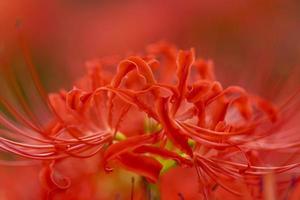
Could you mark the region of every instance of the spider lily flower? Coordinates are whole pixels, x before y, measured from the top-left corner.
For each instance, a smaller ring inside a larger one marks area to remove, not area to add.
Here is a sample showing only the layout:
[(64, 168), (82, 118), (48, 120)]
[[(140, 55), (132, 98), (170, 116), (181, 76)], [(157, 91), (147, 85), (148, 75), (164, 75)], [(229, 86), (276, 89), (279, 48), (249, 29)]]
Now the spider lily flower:
[[(66, 161), (72, 157), (85, 160), (98, 156), (103, 160), (95, 165), (102, 166), (107, 173), (121, 167), (145, 178), (146, 182), (157, 183), (161, 175), (163, 176), (159, 189), (164, 193), (165, 178), (170, 168), (179, 166), (183, 175), (185, 170), (196, 180), (197, 192), (191, 192), (202, 198), (209, 199), (216, 197), (223, 192), (238, 198), (244, 195), (257, 198), (263, 195), (267, 198), (274, 197), (276, 191), (270, 190), (269, 185), (276, 185), (272, 177), (278, 177), (279, 196), (289, 187), (287, 179), (290, 170), (295, 170), (300, 165), (297, 156), (285, 159), (265, 159), (264, 155), (271, 151), (279, 155), (296, 153), (299, 146), (299, 140), (283, 140), (285, 130), (297, 124), (293, 121), (299, 113), (298, 93), (286, 100), (282, 106), (276, 106), (265, 99), (249, 92), (240, 86), (223, 87), (216, 79), (212, 62), (196, 58), (195, 49), (184, 51), (166, 43), (162, 42), (148, 46), (146, 52), (120, 60), (101, 60), (88, 63), (88, 74), (74, 84), (73, 89), (47, 94), (43, 89), (31, 62), (25, 44), (23, 50), (27, 62), (28, 70), (32, 76), (34, 85), (51, 112), (50, 120), (40, 123), (37, 116), (32, 112), (21, 95), (19, 100), (26, 115), (1, 97), (1, 103), (14, 120), (2, 113), (0, 114), (1, 132), (0, 148), (8, 152), (28, 159), (44, 161), (40, 174), (40, 180), (48, 196), (57, 195), (57, 191), (68, 191), (73, 181), (56, 169), (56, 163)], [(187, 190), (179, 191), (175, 187), (174, 194), (181, 198), (190, 197)], [(161, 194), (162, 199), (175, 199), (174, 195)], [(288, 131), (288, 136), (294, 131), (299, 131), (299, 125)], [(166, 166), (166, 160), (173, 160), (171, 166)], [(116, 72), (112, 71), (111, 66), (117, 66)], [(264, 181), (264, 188), (260, 185)]]
[[(21, 36), (20, 41), (26, 63), (27, 69), (31, 76), (33, 84), (40, 98), (47, 107), (51, 115), (47, 117), (47, 112), (36, 114), (31, 108), (32, 104), (21, 93), (23, 89), (16, 78), (12, 77), (3, 59), (3, 64), (4, 75), (8, 77), (13, 89), (12, 93), (16, 96), (20, 106), (15, 106), (1, 95), (0, 99), (1, 105), (0, 123), (1, 125), (1, 137), (0, 148), (13, 154), (27, 159), (39, 160), (42, 165), (39, 175), (42, 187), (46, 196), (50, 196), (56, 192), (68, 189), (71, 183), (69, 177), (66, 177), (56, 168), (60, 166), (61, 161), (68, 157), (83, 158), (89, 158), (99, 153), (104, 146), (111, 142), (112, 138), (112, 134), (106, 129), (101, 129), (91, 122), (87, 122), (88, 117), (78, 117), (79, 112), (73, 111), (78, 108), (74, 101), (80, 92), (75, 91), (64, 95), (62, 91), (59, 98), (55, 95), (47, 94), (43, 88), (34, 69), (28, 53), (27, 45)], [(3, 165), (19, 165), (18, 158), (12, 157), (12, 161), (8, 161), (4, 158)], [(59, 107), (60, 99), (66, 97), (68, 103), (64, 103)], [(85, 169), (77, 172), (83, 176), (88, 170)], [(28, 163), (29, 166), (37, 164), (33, 161)], [(23, 161), (21, 160), (20, 166)]]

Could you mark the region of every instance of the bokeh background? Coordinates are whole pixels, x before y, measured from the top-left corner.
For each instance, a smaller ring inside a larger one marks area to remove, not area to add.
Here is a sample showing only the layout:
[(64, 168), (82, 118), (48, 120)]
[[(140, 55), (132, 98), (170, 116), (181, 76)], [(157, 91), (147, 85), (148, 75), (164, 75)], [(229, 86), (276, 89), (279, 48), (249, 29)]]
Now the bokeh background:
[(224, 80), (237, 80), (236, 71), (253, 68), (253, 71), (271, 66), (273, 75), (282, 75), (288, 69), (300, 66), (300, 2), (296, 0), (209, 0), (191, 0), (187, 1), (167, 0), (155, 0), (147, 1), (135, 0), (131, 1), (127, 0), (54, 0), (50, 1), (28, 0), (1, 0), (0, 5), (0, 51), (11, 58), (11, 65), (19, 65), (23, 62), (16, 36), (16, 23), (21, 23), (35, 64), (48, 90), (56, 90), (61, 87), (71, 87), (72, 80), (78, 78), (84, 71), (84, 63), (88, 60), (108, 55), (123, 54), (130, 51), (142, 51), (147, 44), (161, 40), (167, 40), (182, 48), (196, 47), (198, 55), (207, 59), (212, 58), (218, 68), (222, 68), (222, 76)]

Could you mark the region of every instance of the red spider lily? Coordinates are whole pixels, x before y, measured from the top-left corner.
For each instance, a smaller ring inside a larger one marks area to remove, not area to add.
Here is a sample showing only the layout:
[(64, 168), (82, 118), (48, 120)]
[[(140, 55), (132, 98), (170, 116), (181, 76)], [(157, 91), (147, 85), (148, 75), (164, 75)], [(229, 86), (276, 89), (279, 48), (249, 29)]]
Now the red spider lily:
[[(89, 64), (88, 74), (76, 83), (73, 89), (47, 95), (43, 89), (31, 62), (25, 43), (21, 38), (24, 56), (35, 86), (51, 113), (50, 120), (41, 122), (33, 111), (32, 113), (23, 96), (19, 96), (22, 112), (1, 97), (1, 103), (9, 115), (0, 114), (1, 129), (0, 148), (6, 151), (25, 158), (44, 161), (40, 173), (40, 178), (44, 193), (48, 197), (56, 196), (63, 191), (66, 196), (73, 180), (58, 170), (59, 164), (71, 157), (87, 159), (99, 156), (103, 159), (103, 169), (108, 172), (116, 168), (121, 167), (144, 177), (149, 183), (156, 183), (166, 167), (180, 166), (187, 170), (191, 176), (196, 176), (198, 192), (192, 191), (192, 195), (197, 195), (205, 199), (216, 198), (225, 191), (228, 195), (240, 198), (240, 196), (273, 198), (275, 192), (282, 196), (289, 183), (287, 171), (294, 169), (300, 165), (296, 157), (285, 159), (261, 160), (264, 154), (271, 150), (279, 155), (283, 155), (297, 152), (300, 142), (283, 140), (282, 129), (289, 127), (289, 121), (298, 114), (299, 104), (297, 94), (288, 99), (283, 105), (278, 107), (261, 97), (250, 93), (238, 86), (223, 87), (216, 79), (212, 62), (196, 59), (194, 50), (178, 51), (175, 47), (162, 42), (148, 47), (146, 55), (132, 56), (120, 61), (115, 75), (108, 67), (118, 62), (114, 60), (107, 61), (103, 60)], [(274, 175), (278, 175), (278, 192), (270, 189)], [(86, 180), (88, 172), (78, 169), (78, 179)], [(189, 194), (185, 191), (173, 191), (182, 199)], [(164, 199), (174, 199), (174, 195), (160, 195)], [(165, 160), (173, 160), (172, 166), (166, 166)], [(161, 192), (165, 191), (163, 181), (161, 182)], [(265, 186), (260, 185), (264, 180)], [(16, 87), (16, 92), (21, 89)], [(191, 168), (195, 173), (190, 173)], [(97, 165), (101, 166), (100, 160)]]

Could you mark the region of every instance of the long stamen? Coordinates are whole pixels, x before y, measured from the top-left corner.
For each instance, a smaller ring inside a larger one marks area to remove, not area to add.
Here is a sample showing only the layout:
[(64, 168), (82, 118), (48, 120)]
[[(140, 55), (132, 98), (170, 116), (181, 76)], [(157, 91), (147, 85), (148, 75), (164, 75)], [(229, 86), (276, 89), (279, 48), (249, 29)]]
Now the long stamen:
[[(22, 108), (29, 117), (32, 121), (33, 120), (38, 127), (41, 128), (41, 125), (37, 118), (37, 117), (32, 111), (25, 99), (24, 94), (21, 93), (21, 85), (17, 83), (17, 81), (15, 77), (13, 75), (9, 67), (4, 67), (4, 71), (5, 77), (12, 88), (12, 90), (16, 96), (16, 97)], [(9, 102), (5, 101), (3, 97), (0, 97), (0, 99), (2, 102), (2, 103), (7, 105), (8, 103)], [(10, 107), (12, 107), (11, 105)]]
[(38, 75), (35, 69), (35, 67), (31, 59), (30, 53), (29, 52), (28, 45), (27, 45), (23, 34), (21, 25), (18, 25), (17, 27), (18, 37), (21, 49), (26, 63), (27, 68), (30, 73), (33, 80), (35, 86), (45, 103), (49, 104), (47, 93), (44, 89), (38, 77)]

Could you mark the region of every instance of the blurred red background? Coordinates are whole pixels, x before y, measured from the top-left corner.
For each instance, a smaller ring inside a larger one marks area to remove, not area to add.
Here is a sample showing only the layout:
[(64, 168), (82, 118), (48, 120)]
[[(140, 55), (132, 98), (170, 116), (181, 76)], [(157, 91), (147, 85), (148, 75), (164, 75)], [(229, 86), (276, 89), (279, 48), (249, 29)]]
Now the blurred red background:
[[(103, 56), (141, 50), (148, 44), (162, 39), (173, 42), (182, 48), (196, 47), (197, 53), (206, 58), (213, 58), (217, 67), (223, 68), (227, 79), (237, 79), (233, 72), (237, 69), (247, 69), (271, 66), (275, 69), (299, 66), (300, 60), (299, 54), (300, 50), (300, 3), (296, 0), (275, 0), (271, 1), (263, 0), (240, 1), (226, 0), (215, 0), (209, 1), (201, 0), (183, 1), (169, 0), (161, 1), (157, 0), (151, 1), (103, 1), (89, 0), (85, 1), (75, 0), (54, 1), (22, 0), (0, 1), (0, 49), (10, 53), (14, 61), (21, 59), (19, 47), (17, 43), (15, 25), (17, 21), (22, 24), (33, 58), (46, 84), (51, 86), (47, 90), (54, 90), (63, 86), (71, 86), (71, 81), (79, 76), (84, 70), (84, 64), (86, 60)], [(283, 74), (285, 70), (274, 70), (275, 73)], [(55, 77), (55, 81), (51, 80)]]

